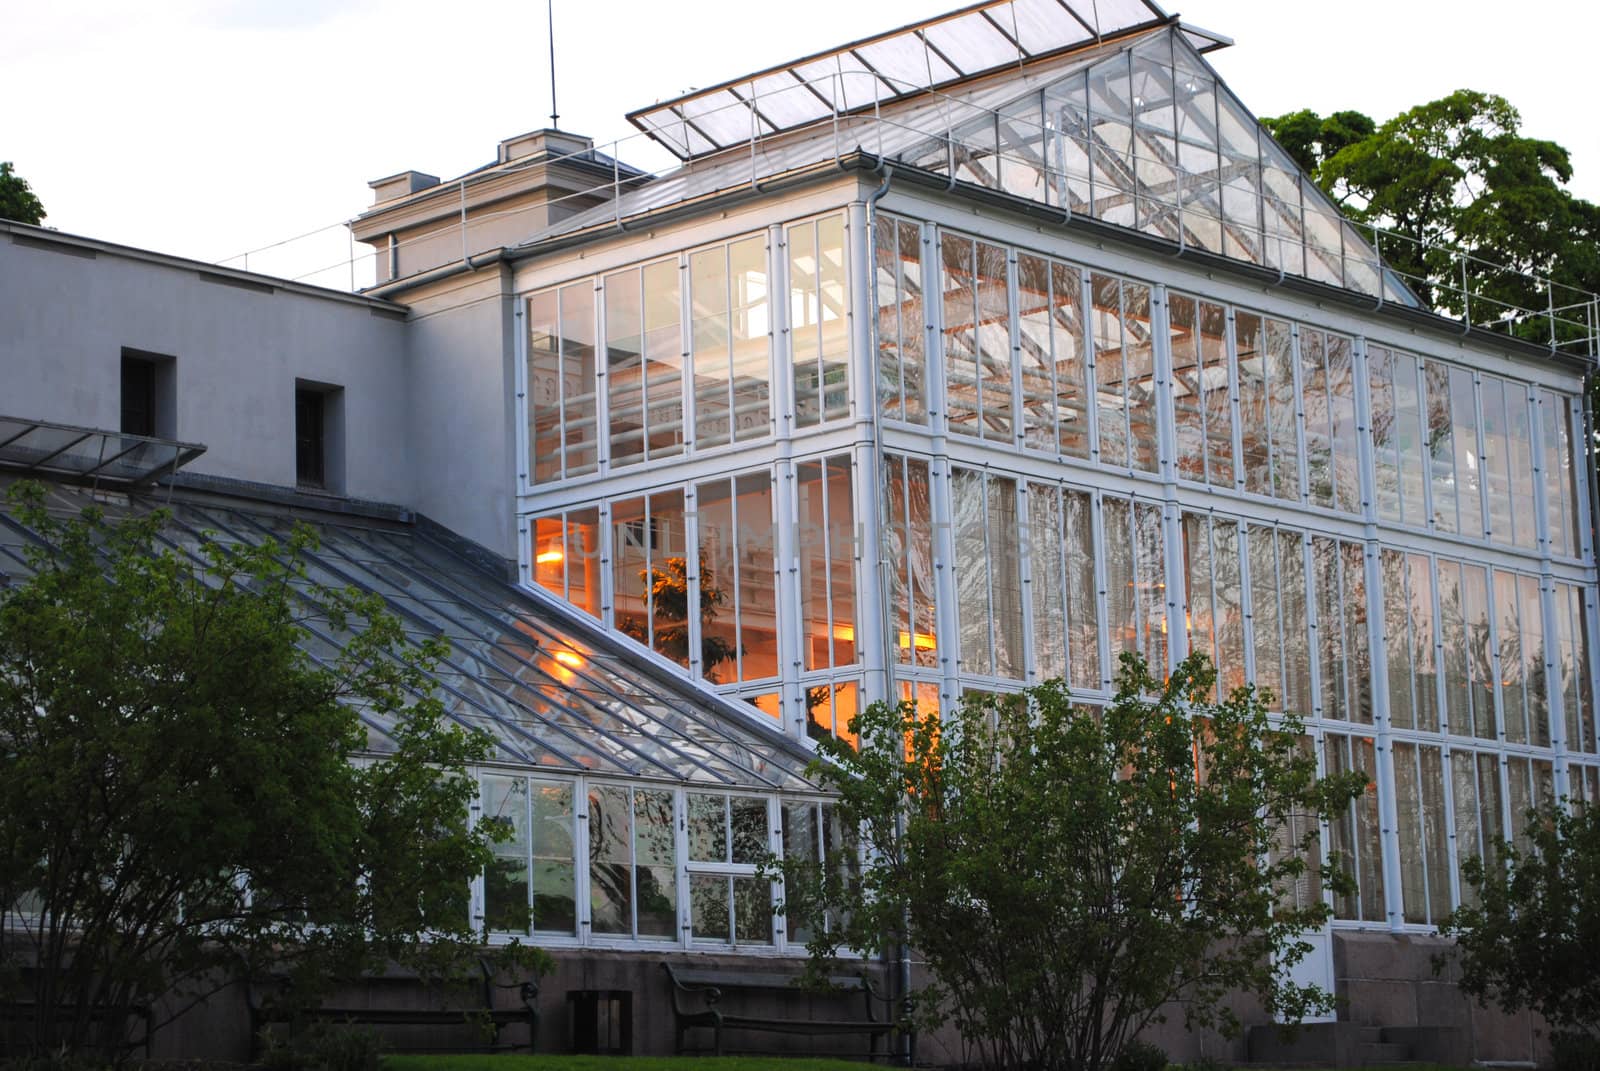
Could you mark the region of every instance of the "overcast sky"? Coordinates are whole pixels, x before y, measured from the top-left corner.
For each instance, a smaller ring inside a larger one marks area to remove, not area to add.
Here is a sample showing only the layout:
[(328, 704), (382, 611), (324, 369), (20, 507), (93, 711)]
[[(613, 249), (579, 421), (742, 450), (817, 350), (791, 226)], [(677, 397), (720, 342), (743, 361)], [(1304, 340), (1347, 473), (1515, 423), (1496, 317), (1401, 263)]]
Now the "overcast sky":
[[(544, 0), (156, 0), (53, 0), (8, 5), (0, 49), (0, 151), (32, 185), (61, 230), (214, 262), (353, 217), (370, 203), (368, 180), (412, 168), (447, 178), (492, 160), (498, 140), (549, 124), (550, 81)], [(1353, 0), (1315, 5), (1294, 0), (1174, 0), (1165, 7), (1238, 42), (1209, 58), (1254, 113), (1355, 108), (1380, 120), (1461, 87), (1501, 93), (1521, 109), (1527, 134), (1556, 140), (1572, 151), (1575, 193), (1600, 200), (1600, 124), (1594, 120), (1594, 48), (1600, 37), (1600, 5), (1578, 0), (1508, 3)], [(561, 127), (606, 141), (631, 134), (624, 113), (656, 101), (952, 9), (949, 0), (815, 0), (779, 5), (748, 0), (554, 0)], [(253, 255), (250, 268), (300, 276), (346, 257), (347, 239), (333, 230), (320, 241)], [(636, 137), (620, 149), (624, 159), (660, 169), (668, 159)], [(343, 268), (315, 277), (328, 285), (349, 285)]]

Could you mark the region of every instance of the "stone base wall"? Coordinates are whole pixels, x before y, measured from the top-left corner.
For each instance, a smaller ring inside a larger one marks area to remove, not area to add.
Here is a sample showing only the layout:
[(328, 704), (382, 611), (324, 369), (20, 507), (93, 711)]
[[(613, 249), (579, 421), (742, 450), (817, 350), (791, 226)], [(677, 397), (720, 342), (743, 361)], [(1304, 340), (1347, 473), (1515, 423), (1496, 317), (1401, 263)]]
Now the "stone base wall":
[[(1251, 1060), (1336, 1066), (1360, 1062), (1364, 1045), (1406, 1045), (1414, 1059), (1455, 1065), (1475, 1061), (1543, 1063), (1548, 1055), (1548, 1037), (1542, 1020), (1526, 1011), (1512, 1014), (1480, 1007), (1458, 989), (1458, 971), (1449, 963), (1436, 975), (1433, 957), (1450, 951), (1450, 942), (1433, 937), (1336, 930), (1333, 945), (1338, 1022), (1307, 1027), (1287, 1039), (1275, 1029), (1230, 1039), (1214, 1032), (1187, 1030), (1181, 1005), (1165, 1009), (1167, 1022), (1153, 1025), (1144, 1036), (1180, 1064), (1204, 1057), (1238, 1065)], [(757, 971), (799, 971), (800, 960), (728, 955), (588, 950), (554, 951), (555, 971), (541, 981), (538, 1052), (572, 1052), (578, 1036), (570, 994), (585, 991), (619, 991), (631, 994), (631, 1048), (636, 1055), (669, 1055), (675, 1050), (671, 986), (660, 966), (663, 958), (687, 967)], [(244, 994), (237, 985), (219, 992), (158, 1033), (151, 1054), (161, 1058), (247, 1059), (250, 1043)], [(851, 1019), (861, 1017), (861, 997), (756, 992), (728, 996), (726, 1007), (758, 1014)], [(865, 1057), (871, 1046), (864, 1036), (818, 1037), (729, 1030), (724, 1045), (731, 1052), (812, 1053)], [(918, 1037), (918, 1062), (943, 1066), (975, 1062), (976, 1053), (966, 1048), (952, 1027)], [(391, 1007), (435, 998), (384, 982), (338, 997), (346, 1007), (363, 1000)], [(473, 1044), (471, 1033), (437, 1028), (391, 1032), (398, 1045)], [(1270, 1020), (1255, 1002), (1239, 997), (1232, 1008), (1247, 1027), (1270, 1027)], [(502, 1030), (501, 1042), (525, 1043), (527, 1030), (518, 1024)], [(498, 1007), (520, 1006), (515, 989), (495, 990)], [(712, 1040), (707, 1029), (690, 1033), (689, 1046), (709, 1050)], [(915, 986), (926, 980), (919, 964), (912, 971)], [(873, 965), (870, 972), (881, 985), (883, 968)]]
[[(1544, 1062), (1548, 1056), (1548, 1037), (1543, 1019), (1526, 1010), (1514, 1014), (1480, 1006), (1458, 988), (1459, 972), (1450, 955), (1454, 943), (1435, 936), (1353, 932), (1335, 932), (1334, 959), (1337, 993), (1341, 1000), (1339, 1019), (1363, 1026), (1453, 1028), (1464, 1038), (1467, 1060), (1502, 1062)], [(1443, 968), (1436, 974), (1433, 966), (1436, 955), (1445, 958)]]

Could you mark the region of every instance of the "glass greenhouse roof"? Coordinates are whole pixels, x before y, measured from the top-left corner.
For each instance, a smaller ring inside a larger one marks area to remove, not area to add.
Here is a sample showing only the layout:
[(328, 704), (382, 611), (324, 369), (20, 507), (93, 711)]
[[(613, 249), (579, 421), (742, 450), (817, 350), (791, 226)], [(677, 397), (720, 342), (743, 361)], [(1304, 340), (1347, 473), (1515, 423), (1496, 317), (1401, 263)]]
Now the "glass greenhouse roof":
[(148, 483), (170, 473), (206, 452), (203, 445), (0, 415), (0, 470), (10, 470), (30, 475), (91, 480), (102, 486), (121, 486)]
[[(532, 770), (767, 790), (815, 790), (804, 774), (810, 752), (734, 704), (677, 679), (555, 599), (499, 580), (408, 524), (371, 518), (316, 513), (214, 495), (178, 491), (170, 502), (143, 495), (111, 495), (55, 484), (50, 487), (50, 509), (67, 516), (95, 504), (113, 519), (165, 506), (171, 515), (162, 537), (168, 547), (198, 563), (204, 541), (257, 545), (270, 538), (282, 545), (296, 522), (311, 526), (320, 544), (304, 558), (307, 575), (297, 587), (306, 612), (304, 650), (320, 664), (333, 661), (342, 642), (318, 599), (317, 589), (352, 587), (379, 594), (414, 638), (445, 637), (452, 649), (433, 671), (435, 693), (456, 723), (489, 732), (497, 747), (493, 760)], [(24, 546), (39, 539), (0, 508), (0, 586), (29, 572)], [(386, 750), (390, 723), (375, 711), (362, 711), (373, 750)]]
[[(722, 83), (630, 114), (628, 120), (685, 160), (862, 108), (884, 104), (1173, 20), (1151, 0), (988, 0), (957, 11)], [(1183, 27), (1202, 51), (1231, 43), (1227, 39), (1193, 27)]]

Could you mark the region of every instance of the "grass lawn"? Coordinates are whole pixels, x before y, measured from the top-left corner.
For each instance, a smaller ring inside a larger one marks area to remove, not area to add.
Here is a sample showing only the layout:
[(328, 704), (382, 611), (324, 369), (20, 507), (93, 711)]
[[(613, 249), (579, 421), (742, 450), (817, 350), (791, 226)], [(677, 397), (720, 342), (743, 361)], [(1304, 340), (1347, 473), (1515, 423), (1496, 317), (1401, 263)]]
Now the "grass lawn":
[(799, 1057), (761, 1056), (707, 1057), (620, 1057), (567, 1055), (468, 1054), (464, 1055), (396, 1055), (383, 1057), (385, 1071), (863, 1071), (873, 1065), (860, 1061)]

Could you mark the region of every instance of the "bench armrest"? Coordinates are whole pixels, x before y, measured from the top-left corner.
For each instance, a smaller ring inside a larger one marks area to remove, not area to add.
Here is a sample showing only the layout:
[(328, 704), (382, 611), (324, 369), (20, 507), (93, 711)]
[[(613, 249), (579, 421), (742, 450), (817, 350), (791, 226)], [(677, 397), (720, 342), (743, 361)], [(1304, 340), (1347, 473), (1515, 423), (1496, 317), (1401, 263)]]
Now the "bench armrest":
[(695, 1013), (683, 1008), (679, 994), (686, 993), (698, 994), (709, 1008), (717, 1004), (721, 999), (722, 991), (719, 986), (685, 982), (679, 978), (669, 962), (662, 961), (661, 966), (668, 976), (673, 986), (672, 998), (675, 1014), (682, 1015)]

